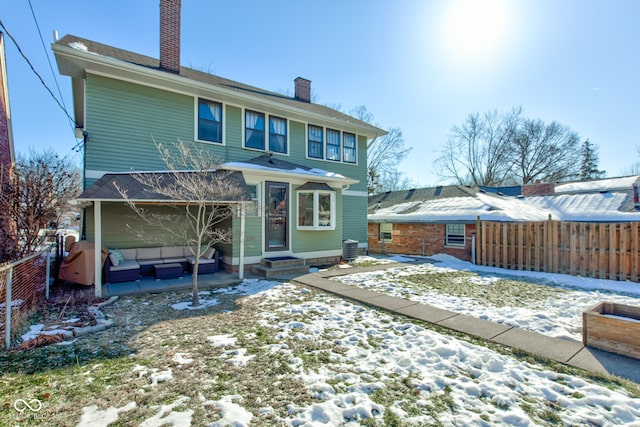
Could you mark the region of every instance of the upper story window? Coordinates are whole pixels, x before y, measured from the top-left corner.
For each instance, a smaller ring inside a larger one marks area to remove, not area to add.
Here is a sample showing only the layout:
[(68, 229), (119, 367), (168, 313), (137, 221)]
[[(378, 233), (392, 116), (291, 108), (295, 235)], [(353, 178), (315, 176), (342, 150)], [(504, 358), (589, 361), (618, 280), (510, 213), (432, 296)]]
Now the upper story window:
[(219, 143), (223, 143), (222, 134), (222, 104), (220, 103), (203, 99), (198, 99), (198, 131), (197, 140)]
[(245, 110), (245, 147), (254, 149), (265, 150), (265, 114), (249, 110)]
[(465, 224), (446, 224), (446, 237), (445, 244), (446, 246), (461, 247), (465, 247)]
[[(245, 138), (244, 147), (254, 149), (286, 154), (288, 151), (288, 142), (287, 119), (273, 116), (268, 117), (269, 128), (267, 134), (265, 129), (266, 117), (264, 113), (257, 112), (250, 110), (245, 110)], [(268, 143), (266, 138), (268, 135)]]
[(271, 116), (269, 118), (269, 151), (280, 153), (287, 153), (287, 119)]
[(324, 143), (324, 134), (323, 129), (324, 128), (312, 125), (308, 125), (308, 157), (323, 159)]
[(343, 132), (343, 161), (350, 163), (356, 163), (356, 135), (351, 133)]
[(340, 131), (335, 130), (331, 129), (327, 129), (326, 132), (327, 139), (326, 150), (326, 159), (331, 160), (340, 161), (341, 142), (341, 138)]
[(354, 164), (357, 163), (357, 138), (355, 134), (322, 127), (309, 124), (307, 132), (307, 158), (327, 160)]

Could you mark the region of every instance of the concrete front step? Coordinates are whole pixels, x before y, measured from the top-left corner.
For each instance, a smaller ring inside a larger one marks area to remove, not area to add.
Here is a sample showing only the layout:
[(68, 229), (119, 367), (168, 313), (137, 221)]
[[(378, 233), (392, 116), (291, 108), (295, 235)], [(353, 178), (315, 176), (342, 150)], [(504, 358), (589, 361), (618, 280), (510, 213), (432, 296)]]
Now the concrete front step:
[(309, 267), (305, 265), (282, 266), (280, 267), (270, 267), (261, 264), (252, 266), (251, 270), (254, 274), (258, 275), (267, 279), (278, 278), (284, 278), (288, 276), (296, 275), (309, 274)]
[(271, 258), (263, 258), (260, 264), (268, 268), (298, 267), (305, 266), (305, 260), (300, 258), (290, 257), (275, 257)]

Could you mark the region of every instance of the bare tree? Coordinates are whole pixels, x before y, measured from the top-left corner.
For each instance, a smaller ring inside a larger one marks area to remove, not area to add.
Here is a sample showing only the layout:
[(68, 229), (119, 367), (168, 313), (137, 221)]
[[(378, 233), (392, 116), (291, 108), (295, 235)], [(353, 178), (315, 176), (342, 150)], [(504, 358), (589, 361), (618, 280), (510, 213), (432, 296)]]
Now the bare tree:
[(523, 185), (538, 179), (545, 181), (560, 181), (579, 177), (579, 135), (569, 128), (554, 121), (548, 124), (540, 120), (524, 119), (520, 125), (516, 134), (511, 143), (514, 168), (517, 177)]
[[(410, 182), (398, 168), (402, 160), (408, 155), (412, 148), (404, 145), (405, 142), (400, 127), (389, 128), (387, 134), (377, 138), (368, 146), (367, 157), (368, 179), (368, 190), (369, 194), (374, 194), (380, 191), (386, 191), (385, 187), (389, 187), (392, 179), (397, 183), (404, 183), (409, 184)], [(370, 124), (374, 124), (374, 115), (364, 106), (358, 106), (351, 111), (351, 115), (361, 120)]]
[(70, 207), (70, 203), (79, 195), (81, 187), (79, 170), (68, 158), (62, 158), (50, 149), (41, 152), (31, 151), (28, 157), (19, 157), (12, 170), (2, 170), (4, 190), (0, 194), (0, 225), (3, 229), (0, 234), (4, 237), (0, 259), (5, 260), (19, 258), (34, 252), (45, 242), (46, 234), (42, 231), (49, 227), (57, 227), (59, 219)]
[(199, 260), (208, 249), (219, 243), (228, 243), (232, 241), (232, 231), (230, 227), (225, 227), (221, 224), (235, 215), (232, 202), (240, 202), (246, 200), (245, 190), (233, 172), (219, 169), (223, 161), (208, 151), (184, 140), (173, 144), (155, 143), (161, 158), (167, 166), (168, 173), (134, 173), (133, 177), (150, 192), (167, 201), (167, 205), (176, 208), (178, 213), (160, 213), (146, 205), (133, 202), (127, 195), (127, 189), (118, 188), (119, 192), (133, 211), (142, 219), (144, 224), (162, 232), (154, 233), (143, 227), (130, 227), (139, 239), (150, 242), (165, 244), (171, 244), (180, 241), (192, 248), (194, 259), (192, 282), (192, 307), (199, 307), (198, 286)]
[(440, 176), (464, 185), (477, 185), (495, 186), (529, 183), (537, 179), (553, 181), (559, 181), (578, 177), (580, 161), (579, 137), (574, 131), (554, 121), (548, 124), (540, 120), (529, 119), (522, 117), (522, 108), (518, 107), (505, 114), (499, 114), (496, 110), (482, 114), (470, 114), (462, 125), (453, 127), (452, 132), (440, 157), (434, 161)]
[(501, 185), (508, 181), (512, 173), (512, 165), (509, 159), (510, 151), (510, 141), (515, 133), (521, 112), (519, 107), (506, 114), (500, 114), (496, 111), (490, 111), (481, 116), (477, 113), (468, 115), (463, 125), (452, 127), (452, 132), (440, 157), (434, 161), (441, 177), (452, 180), (461, 185), (483, 185), (490, 186)]

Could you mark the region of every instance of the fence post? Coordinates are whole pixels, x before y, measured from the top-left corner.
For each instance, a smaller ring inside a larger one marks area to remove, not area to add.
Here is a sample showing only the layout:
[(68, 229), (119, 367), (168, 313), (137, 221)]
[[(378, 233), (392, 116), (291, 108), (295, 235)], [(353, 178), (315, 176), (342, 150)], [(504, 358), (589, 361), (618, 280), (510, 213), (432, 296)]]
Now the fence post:
[(476, 235), (474, 234), (472, 234), (471, 239), (471, 256), (472, 262), (474, 265), (477, 264), (476, 257)]
[(48, 249), (46, 253), (46, 274), (45, 279), (46, 277), (45, 288), (45, 299), (47, 300), (49, 299), (50, 285), (50, 257), (51, 253), (50, 248)]
[(12, 313), (12, 286), (13, 266), (11, 266), (7, 273), (6, 295), (5, 306), (5, 348), (9, 349), (11, 345), (11, 335)]

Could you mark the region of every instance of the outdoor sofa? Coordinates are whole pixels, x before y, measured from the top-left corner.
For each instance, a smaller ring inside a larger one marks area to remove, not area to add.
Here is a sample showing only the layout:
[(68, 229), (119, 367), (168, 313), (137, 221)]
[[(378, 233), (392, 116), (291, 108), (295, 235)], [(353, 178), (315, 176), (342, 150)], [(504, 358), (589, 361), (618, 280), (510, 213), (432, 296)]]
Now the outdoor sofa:
[[(187, 246), (168, 246), (162, 247), (115, 249), (110, 249), (103, 270), (105, 283), (112, 283), (137, 280), (143, 276), (152, 276), (156, 273), (154, 266), (160, 264), (181, 264), (183, 272), (193, 274), (195, 259), (192, 249)], [(209, 248), (199, 260), (199, 274), (208, 274), (218, 271), (219, 263), (219, 254), (215, 248)]]

